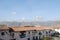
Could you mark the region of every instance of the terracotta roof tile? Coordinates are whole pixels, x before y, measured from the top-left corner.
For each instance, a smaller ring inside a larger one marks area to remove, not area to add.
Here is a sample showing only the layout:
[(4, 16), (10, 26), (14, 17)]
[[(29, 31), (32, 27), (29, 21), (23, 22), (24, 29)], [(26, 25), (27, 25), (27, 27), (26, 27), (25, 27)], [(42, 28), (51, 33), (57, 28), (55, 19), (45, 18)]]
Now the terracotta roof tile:
[(6, 26), (1, 26), (0, 24), (0, 30), (10, 29)]
[(15, 31), (24, 31), (35, 30), (42, 30), (51, 29), (48, 27), (9, 27), (11, 28)]
[(15, 31), (25, 31), (34, 30), (34, 28), (32, 27), (9, 27), (11, 28)]
[(55, 29), (60, 29), (60, 27), (56, 26), (55, 26), (51, 28)]

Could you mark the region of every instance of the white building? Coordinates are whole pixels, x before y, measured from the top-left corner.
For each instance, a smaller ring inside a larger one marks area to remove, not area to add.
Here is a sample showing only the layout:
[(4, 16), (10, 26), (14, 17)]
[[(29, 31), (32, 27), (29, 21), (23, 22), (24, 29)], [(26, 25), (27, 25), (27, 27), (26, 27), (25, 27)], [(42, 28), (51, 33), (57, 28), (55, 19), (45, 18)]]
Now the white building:
[(56, 26), (52, 27), (52, 29), (56, 32), (60, 33), (60, 27)]
[(9, 28), (8, 27), (4, 25), (0, 25), (0, 40), (9, 40), (10, 39), (9, 36)]
[[(11, 33), (13, 33), (13, 37), (12, 37), (14, 40), (39, 40), (42, 39), (44, 36), (50, 36), (52, 34), (52, 30), (49, 28), (48, 27), (10, 27), (11, 30), (10, 31), (12, 31)], [(14, 37), (14, 38), (13, 37)]]
[(4, 27), (0, 26), (0, 40), (40, 40), (45, 36), (49, 36), (55, 32), (56, 31), (52, 30), (54, 28), (44, 27), (43, 26), (37, 27), (39, 26), (35, 27), (29, 27), (31, 26), (27, 27), (12, 27), (2, 26)]

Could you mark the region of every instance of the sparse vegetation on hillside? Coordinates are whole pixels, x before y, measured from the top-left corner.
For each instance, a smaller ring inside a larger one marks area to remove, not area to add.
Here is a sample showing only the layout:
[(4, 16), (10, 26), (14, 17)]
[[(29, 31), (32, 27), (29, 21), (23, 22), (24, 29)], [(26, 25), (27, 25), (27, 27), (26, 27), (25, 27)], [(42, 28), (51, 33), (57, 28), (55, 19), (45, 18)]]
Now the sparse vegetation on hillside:
[(43, 37), (43, 40), (53, 40), (53, 38), (51, 37)]

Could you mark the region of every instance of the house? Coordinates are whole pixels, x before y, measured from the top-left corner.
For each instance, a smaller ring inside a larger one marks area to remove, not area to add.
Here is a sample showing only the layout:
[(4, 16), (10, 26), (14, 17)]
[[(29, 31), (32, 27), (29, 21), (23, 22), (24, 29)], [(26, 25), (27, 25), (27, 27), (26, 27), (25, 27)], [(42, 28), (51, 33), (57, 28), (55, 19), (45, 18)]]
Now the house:
[(17, 40), (27, 40), (28, 39), (29, 40), (31, 36), (32, 39), (32, 33), (31, 32), (35, 29), (32, 27), (33, 28), (29, 27), (10, 27), (10, 31), (14, 31), (10, 33), (13, 33), (14, 35), (14, 39)]
[(14, 27), (16, 26), (12, 27), (9, 27), (4, 25), (0, 25), (0, 40), (40, 40), (45, 36), (50, 36), (55, 33), (55, 30), (53, 28), (42, 26), (36, 26), (34, 27), (26, 26), (20, 27), (18, 26)]
[(9, 36), (9, 28), (5, 25), (0, 25), (0, 40), (9, 40), (10, 39)]
[(56, 26), (53, 26), (52, 28), (55, 32), (59, 32), (60, 34), (60, 27)]
[(10, 33), (14, 35), (9, 35), (13, 37), (10, 38), (13, 40), (39, 40), (43, 38), (45, 36), (50, 36), (52, 34), (52, 30), (48, 27), (10, 27), (9, 30), (10, 28)]

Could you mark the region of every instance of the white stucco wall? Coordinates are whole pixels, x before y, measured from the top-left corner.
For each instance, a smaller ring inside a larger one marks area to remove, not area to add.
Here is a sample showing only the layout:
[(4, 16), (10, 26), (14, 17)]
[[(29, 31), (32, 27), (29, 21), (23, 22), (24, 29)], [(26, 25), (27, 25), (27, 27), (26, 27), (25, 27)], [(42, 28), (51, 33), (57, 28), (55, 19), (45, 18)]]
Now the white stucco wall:
[[(37, 33), (35, 34), (31, 33), (34, 32), (32, 31), (26, 31), (26, 37), (24, 38), (20, 38), (19, 34), (20, 36), (20, 32), (14, 32), (15, 36), (13, 37), (16, 38), (18, 40), (27, 40), (27, 38), (30, 38), (30, 40), (34, 39), (33, 38), (34, 35), (36, 38), (36, 35), (39, 39), (39, 36), (42, 38), (44, 36), (50, 36), (48, 35), (52, 33), (45, 34), (47, 33), (45, 32), (49, 32), (51, 30), (44, 30), (44, 31), (37, 31)], [(43, 35), (39, 35), (39, 33), (39, 32), (43, 33), (41, 34)], [(30, 34), (28, 33), (29, 32), (30, 32)]]
[(55, 31), (60, 33), (60, 29), (55, 29)]
[[(8, 30), (4, 31), (0, 31), (0, 38), (5, 40), (9, 40), (10, 39)], [(4, 32), (4, 35), (1, 35), (2, 32)]]
[[(9, 30), (6, 31), (0, 31), (0, 37), (1, 39), (10, 40), (10, 39), (16, 39), (16, 40), (27, 40), (27, 38), (30, 38), (30, 40), (32, 40), (34, 35), (36, 37), (37, 36), (39, 38), (39, 36), (42, 38), (43, 36), (49, 36), (50, 34), (52, 34), (53, 31), (50, 32), (50, 33), (46, 34), (46, 32), (49, 32), (50, 30), (41, 30), (41, 31), (37, 31), (36, 34), (33, 34), (33, 31), (26, 31), (26, 37), (25, 38), (20, 38), (19, 34), (20, 35), (20, 32), (11, 32), (14, 33), (14, 38), (13, 37), (11, 37), (10, 33), (9, 33)], [(4, 36), (1, 35), (1, 32), (5, 32), (5, 35)], [(39, 35), (39, 32), (41, 32), (42, 33), (42, 35)], [(30, 34), (28, 32), (30, 32)], [(8, 32), (6, 33), (6, 32)], [(8, 34), (7, 33), (8, 33)]]

